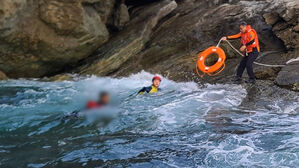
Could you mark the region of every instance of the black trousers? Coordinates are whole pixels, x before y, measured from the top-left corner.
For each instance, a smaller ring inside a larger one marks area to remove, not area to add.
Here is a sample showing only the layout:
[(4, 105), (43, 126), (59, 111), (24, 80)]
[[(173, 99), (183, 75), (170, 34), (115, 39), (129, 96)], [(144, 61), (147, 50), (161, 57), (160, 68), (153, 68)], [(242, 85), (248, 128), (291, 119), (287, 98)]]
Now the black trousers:
[(246, 70), (250, 79), (255, 79), (255, 76), (253, 70), (253, 63), (258, 56), (259, 54), (259, 52), (254, 50), (253, 52), (249, 53), (248, 52), (248, 56), (243, 57), (238, 67), (237, 72), (237, 77), (240, 77), (241, 78), (243, 73), (246, 67)]

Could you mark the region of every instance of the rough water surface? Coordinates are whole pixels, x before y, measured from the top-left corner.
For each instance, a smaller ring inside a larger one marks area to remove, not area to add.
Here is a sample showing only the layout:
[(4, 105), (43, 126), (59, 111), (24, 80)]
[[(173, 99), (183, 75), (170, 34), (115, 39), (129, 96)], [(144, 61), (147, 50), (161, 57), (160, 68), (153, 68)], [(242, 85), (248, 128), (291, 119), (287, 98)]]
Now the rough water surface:
[[(150, 84), (152, 74), (142, 72), (129, 77), (117, 79), (92, 77), (63, 82), (44, 82), (33, 80), (12, 80), (0, 83), (0, 167), (30, 167), (34, 168), (49, 167), (181, 167), (299, 167), (299, 98), (288, 100), (262, 101), (262, 106), (250, 108), (241, 106), (242, 101), (247, 95), (246, 89), (237, 85), (208, 85), (201, 87), (194, 83), (177, 83), (166, 79), (162, 80), (162, 91), (156, 94), (136, 96), (136, 92), (142, 87)], [(98, 93), (103, 90), (110, 91), (113, 100), (111, 106), (97, 111), (81, 111), (75, 117), (71, 112), (83, 108), (87, 100), (96, 98)]]

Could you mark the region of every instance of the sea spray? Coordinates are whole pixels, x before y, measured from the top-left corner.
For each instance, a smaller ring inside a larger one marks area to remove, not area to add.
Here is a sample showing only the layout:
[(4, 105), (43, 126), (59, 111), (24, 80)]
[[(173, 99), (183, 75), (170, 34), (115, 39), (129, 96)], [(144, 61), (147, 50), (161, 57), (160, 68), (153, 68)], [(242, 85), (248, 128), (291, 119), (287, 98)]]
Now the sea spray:
[[(0, 167), (45, 167), (82, 166), (93, 167), (97, 166), (118, 167), (240, 167), (276, 167), (280, 166), (295, 167), (299, 164), (299, 105), (297, 101), (278, 100), (274, 101), (263, 101), (265, 107), (251, 108), (241, 106), (243, 100), (247, 94), (246, 89), (238, 85), (224, 85), (220, 84), (200, 86), (192, 82), (179, 83), (163, 78), (161, 85), (162, 92), (137, 96), (137, 91), (144, 86), (150, 86), (153, 74), (141, 72), (129, 77), (120, 78), (98, 77), (78, 78), (73, 81), (55, 82), (43, 82), (35, 80), (11, 80), (0, 83)], [(84, 110), (86, 101), (96, 99), (100, 91), (109, 91), (112, 99), (111, 106), (94, 114)], [(115, 112), (109, 119), (101, 120), (104, 115), (106, 117)], [(71, 117), (74, 112), (79, 115), (75, 117)]]

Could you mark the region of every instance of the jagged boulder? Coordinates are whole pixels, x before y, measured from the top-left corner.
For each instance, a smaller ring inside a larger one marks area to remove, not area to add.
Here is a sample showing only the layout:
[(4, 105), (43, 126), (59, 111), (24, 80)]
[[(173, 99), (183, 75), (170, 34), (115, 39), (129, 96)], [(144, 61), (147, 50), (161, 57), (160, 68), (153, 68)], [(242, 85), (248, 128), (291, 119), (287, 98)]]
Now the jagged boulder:
[(281, 86), (287, 87), (295, 91), (299, 91), (299, 62), (293, 62), (295, 63), (291, 63), (283, 68), (282, 69), (279, 73), (276, 79), (276, 83)]
[(83, 21), (83, 9), (80, 1), (76, 1), (76, 0), (66, 3), (62, 1), (50, 0), (40, 0), (39, 3), (39, 14), (40, 18), (58, 32), (64, 33), (65, 32), (70, 32), (70, 33), (80, 25)]
[(69, 81), (73, 80), (73, 77), (71, 75), (67, 74), (57, 74), (59, 75), (51, 76), (53, 77), (42, 79), (45, 81), (54, 82), (65, 81)]
[[(281, 55), (282, 59), (281, 62), (284, 63), (293, 58), (299, 58), (299, 31), (298, 33), (299, 25), (299, 1), (293, 0), (276, 0), (271, 2), (271, 6), (265, 11), (268, 12), (263, 15), (267, 23), (273, 27), (273, 31), (284, 43), (289, 52)], [(277, 77), (276, 82), (278, 85), (290, 88), (296, 91), (299, 91), (299, 75), (298, 71), (299, 67), (299, 63), (298, 60), (289, 64), (282, 68)]]
[(87, 57), (96, 49), (109, 39), (109, 33), (98, 12), (92, 7), (82, 5), (81, 0), (43, 0), (37, 1), (15, 0), (2, 0), (0, 3), (0, 70), (4, 72), (7, 76), (12, 78), (25, 77), (40, 77), (57, 73), (75, 64), (79, 61)]
[(167, 15), (177, 7), (176, 1), (167, 0), (163, 0), (163, 1), (149, 5), (150, 6), (143, 7), (136, 9), (131, 20), (125, 30), (122, 31), (114, 37), (106, 44), (99, 48), (96, 52), (94, 56), (84, 61), (80, 67), (76, 68), (75, 72), (79, 72), (81, 74), (109, 75), (119, 69), (120, 66), (129, 59), (139, 53), (144, 47), (146, 43), (149, 40), (153, 30), (158, 23), (158, 21)]
[(91, 4), (101, 17), (103, 23), (107, 25), (112, 24), (113, 20), (113, 17), (115, 9), (115, 4), (116, 4), (115, 0), (83, 0), (83, 5), (84, 3), (89, 4)]
[(1, 70), (0, 72), (0, 80), (7, 80), (9, 78), (5, 75), (7, 74), (4, 74)]
[(114, 17), (114, 25), (118, 30), (122, 30), (126, 24), (130, 21), (130, 17), (127, 6), (126, 6), (123, 1), (121, 4), (119, 4), (115, 12)]
[(269, 25), (273, 26), (273, 30), (276, 35), (282, 40), (287, 48), (293, 50), (296, 48), (299, 48), (299, 34), (297, 28), (299, 25), (299, 1), (295, 0), (276, 0), (272, 1), (268, 0), (268, 1), (271, 5), (264, 11), (268, 12), (263, 15), (266, 21)]
[(85, 4), (91, 4), (101, 17), (103, 22), (104, 23), (109, 27), (110, 31), (115, 32), (121, 31), (129, 21), (130, 20), (130, 16), (127, 5), (125, 4), (125, 0), (83, 0), (84, 5)]

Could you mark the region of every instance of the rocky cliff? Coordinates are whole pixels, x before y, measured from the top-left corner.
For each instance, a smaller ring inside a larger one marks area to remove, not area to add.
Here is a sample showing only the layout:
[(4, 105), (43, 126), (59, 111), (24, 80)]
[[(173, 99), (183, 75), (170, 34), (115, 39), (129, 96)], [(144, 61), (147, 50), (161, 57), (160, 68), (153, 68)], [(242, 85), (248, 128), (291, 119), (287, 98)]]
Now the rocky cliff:
[[(130, 0), (1, 0), (0, 5), (0, 69), (3, 75), (11, 78), (26, 77), (39, 77), (55, 75), (66, 72), (87, 75), (93, 74), (103, 76), (109, 75), (122, 76), (143, 70), (161, 74), (171, 79), (180, 80), (189, 80), (209, 82), (227, 82), (233, 76), (240, 57), (229, 46), (224, 43), (220, 46), (226, 51), (228, 58), (226, 62), (227, 68), (218, 76), (199, 79), (195, 73), (195, 63), (198, 53), (211, 45), (215, 45), (222, 36), (238, 33), (238, 24), (242, 19), (251, 24), (258, 32), (262, 50), (262, 54), (256, 61), (269, 64), (284, 64), (289, 60), (299, 57), (299, 2), (295, 0), (268, 0), (250, 1), (228, 0)], [(295, 61), (282, 68), (255, 66), (258, 79), (270, 79), (277, 84), (298, 91), (299, 75), (299, 61)], [(239, 48), (239, 41), (237, 40), (232, 43)]]
[[(2, 0), (0, 3), (0, 69), (8, 76), (12, 78), (25, 77), (40, 77), (58, 73), (66, 67), (70, 67), (78, 61), (83, 59), (89, 56), (99, 47), (109, 40), (109, 33), (104, 21), (98, 11), (91, 6), (89, 6), (87, 1), (69, 0)], [(105, 13), (102, 15), (110, 15)]]

